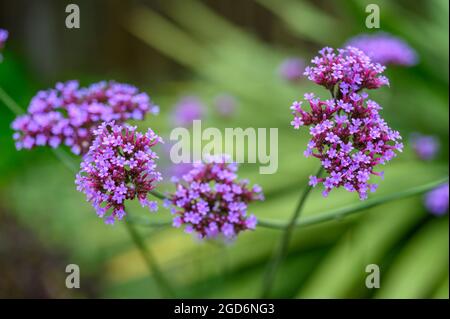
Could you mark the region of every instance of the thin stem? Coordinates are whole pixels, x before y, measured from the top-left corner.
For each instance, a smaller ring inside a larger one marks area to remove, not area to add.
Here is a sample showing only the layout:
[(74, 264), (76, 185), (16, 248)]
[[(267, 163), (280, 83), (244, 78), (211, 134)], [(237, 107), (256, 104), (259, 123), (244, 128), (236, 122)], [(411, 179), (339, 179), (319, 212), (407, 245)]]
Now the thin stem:
[(334, 88), (333, 88), (329, 90), (331, 95), (334, 100), (335, 98)]
[[(422, 185), (411, 188), (410, 189), (372, 199), (367, 200), (358, 204), (340, 208), (314, 216), (308, 217), (295, 223), (295, 227), (301, 228), (335, 220), (339, 220), (348, 216), (365, 212), (369, 209), (390, 202), (403, 199), (417, 195), (419, 195), (429, 191), (447, 182), (450, 178), (446, 177), (435, 181)], [(289, 225), (285, 221), (265, 220), (258, 220), (258, 226), (272, 229), (283, 230)]]
[(161, 200), (164, 200), (168, 198), (163, 194), (155, 190), (151, 190), (153, 191), (150, 191), (150, 194), (157, 198)]
[[(364, 213), (369, 209), (375, 207), (397, 200), (405, 199), (411, 197), (422, 194), (431, 190), (449, 181), (449, 177), (445, 177), (429, 183), (411, 188), (400, 192), (379, 197), (380, 198), (369, 199), (363, 202), (357, 204), (339, 208), (327, 212), (304, 218), (296, 222), (295, 227), (300, 228), (311, 226), (329, 221), (340, 220), (349, 216)], [(262, 227), (277, 230), (284, 230), (288, 225), (287, 221), (260, 219), (259, 217), (258, 222), (258, 227)], [(154, 223), (147, 219), (141, 218), (137, 219), (133, 218), (132, 222), (139, 226), (158, 227), (162, 227), (171, 225), (172, 221), (162, 221), (158, 223)]]
[(134, 227), (133, 223), (128, 220), (125, 220), (125, 224), (129, 234), (134, 243), (139, 250), (146, 264), (150, 274), (153, 274), (156, 281), (160, 290), (161, 295), (166, 298), (173, 298), (175, 295), (173, 290), (170, 284), (163, 274), (155, 260), (149, 249), (144, 242), (141, 236)]
[[(313, 188), (308, 184), (307, 184), (302, 193), (299, 200), (295, 210), (288, 224), (285, 228), (279, 245), (275, 251), (271, 262), (265, 276), (263, 286), (263, 292), (262, 297), (267, 298), (272, 288), (273, 284), (275, 278), (280, 265), (282, 261), (286, 256), (290, 240), (298, 218), (299, 218), (307, 198)], [(316, 175), (318, 178), (321, 174), (323, 169), (321, 165)]]
[(52, 151), (55, 155), (64, 165), (67, 168), (74, 173), (76, 173), (78, 172), (80, 167), (79, 166), (70, 156), (67, 152), (58, 148), (52, 148)]
[(169, 221), (152, 221), (149, 219), (140, 217), (140, 218), (135, 217), (131, 217), (129, 216), (127, 220), (132, 223), (139, 226), (142, 226), (154, 228), (160, 228), (168, 226), (171, 226), (173, 222), (171, 220)]
[(19, 105), (8, 95), (0, 85), (0, 99), (10, 111), (14, 113), (15, 115), (19, 115), (23, 113), (23, 111)]

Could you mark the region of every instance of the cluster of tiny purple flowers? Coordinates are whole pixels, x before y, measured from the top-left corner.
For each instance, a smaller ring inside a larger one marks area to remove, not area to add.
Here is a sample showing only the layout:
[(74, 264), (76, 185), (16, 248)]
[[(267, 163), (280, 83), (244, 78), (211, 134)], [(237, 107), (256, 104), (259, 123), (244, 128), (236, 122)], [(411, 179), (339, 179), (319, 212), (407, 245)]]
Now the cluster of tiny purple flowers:
[[(81, 164), (81, 170), (76, 179), (77, 189), (85, 193), (88, 201), (92, 203), (99, 217), (105, 218), (106, 223), (113, 224), (115, 220), (121, 220), (125, 215), (125, 201), (137, 198), (143, 207), (147, 207), (152, 211), (156, 211), (158, 207), (156, 202), (147, 200), (148, 193), (155, 188), (155, 184), (161, 180), (161, 175), (156, 169), (155, 160), (158, 158), (152, 147), (161, 142), (161, 138), (150, 129), (144, 134), (137, 132), (135, 127), (127, 125), (116, 125), (113, 121), (103, 123), (93, 131), (95, 138)], [(105, 215), (110, 211), (109, 217)]]
[(69, 147), (74, 154), (84, 154), (88, 151), (90, 143), (93, 138), (92, 130), (101, 123), (114, 120), (119, 124), (129, 119), (142, 120), (147, 113), (158, 114), (158, 107), (153, 104), (146, 93), (141, 93), (135, 86), (106, 81), (93, 84), (86, 88), (80, 88), (78, 81), (70, 81), (65, 83), (58, 83), (54, 89), (39, 92), (32, 100), (29, 106), (27, 114), (18, 117), (12, 124), (12, 128), (16, 131), (14, 135), (17, 149), (30, 149), (36, 146), (42, 146), (46, 145), (55, 148), (63, 144)]
[(372, 61), (386, 65), (395, 65), (412, 66), (418, 63), (418, 57), (416, 52), (404, 41), (387, 33), (381, 32), (370, 35), (368, 34), (363, 34), (350, 39), (347, 43), (348, 46), (352, 46), (360, 49), (372, 59)]
[(175, 216), (173, 223), (174, 227), (180, 227), (186, 224), (185, 231), (189, 233), (194, 232), (201, 238), (215, 238), (221, 234), (228, 239), (235, 238), (242, 230), (255, 229), (257, 222), (255, 215), (247, 215), (248, 204), (256, 200), (263, 200), (262, 188), (256, 185), (250, 188), (247, 180), (238, 180), (236, 163), (228, 163), (228, 156), (211, 156), (203, 163), (193, 163), (193, 169), (182, 177), (182, 181), (176, 181), (176, 190), (166, 202), (166, 206), (172, 206), (172, 212)]
[[(0, 28), (0, 52), (4, 47), (6, 42), (9, 36), (9, 32), (6, 30)], [(0, 63), (2, 59), (2, 57), (1, 52), (0, 54)]]
[(310, 111), (302, 110), (302, 102), (294, 102), (291, 108), (294, 118), (291, 124), (297, 129), (303, 126), (310, 126), (311, 139), (304, 154), (318, 158), (328, 175), (324, 177), (316, 176), (310, 176), (310, 185), (314, 187), (321, 182), (325, 189), (322, 195), (327, 196), (332, 189), (342, 187), (351, 192), (357, 192), (361, 199), (367, 199), (369, 191), (376, 191), (377, 185), (369, 182), (371, 175), (383, 176), (383, 172), (376, 171), (376, 167), (380, 164), (384, 164), (396, 156), (395, 151), (402, 151), (403, 146), (399, 132), (391, 129), (379, 114), (380, 107), (375, 101), (368, 99), (368, 94), (361, 90), (378, 88), (388, 84), (388, 79), (380, 74), (384, 71), (384, 67), (371, 61), (363, 52), (355, 48), (347, 47), (336, 52), (330, 48), (325, 48), (320, 51), (320, 55), (311, 61), (315, 66), (307, 68), (305, 72), (309, 79), (325, 87), (332, 92), (333, 98), (328, 100), (321, 100), (311, 93), (305, 94), (304, 99), (310, 104)]
[(317, 56), (311, 61), (314, 65), (305, 68), (305, 75), (312, 81), (319, 85), (323, 86), (329, 90), (335, 89), (338, 84), (339, 92), (343, 95), (348, 95), (351, 93), (356, 93), (363, 89), (376, 89), (389, 84), (388, 78), (380, 74), (384, 72), (385, 67), (378, 63), (373, 63), (369, 57), (362, 51), (354, 47), (347, 47), (344, 49), (338, 49), (336, 53), (333, 48), (326, 47), (319, 51), (319, 56)]

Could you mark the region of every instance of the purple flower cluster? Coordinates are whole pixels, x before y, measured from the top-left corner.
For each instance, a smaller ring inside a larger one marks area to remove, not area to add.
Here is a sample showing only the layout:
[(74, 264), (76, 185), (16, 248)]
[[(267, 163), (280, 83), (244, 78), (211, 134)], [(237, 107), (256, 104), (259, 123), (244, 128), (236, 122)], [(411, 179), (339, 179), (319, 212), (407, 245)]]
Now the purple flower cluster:
[(422, 135), (418, 133), (414, 133), (411, 137), (412, 148), (420, 159), (425, 160), (431, 160), (435, 158), (438, 151), (439, 151), (440, 145), (439, 141), (436, 137), (432, 136)]
[(442, 185), (426, 194), (425, 201), (425, 205), (432, 214), (440, 216), (448, 212), (449, 206), (449, 183)]
[(176, 181), (176, 192), (171, 195), (166, 203), (167, 206), (173, 205), (172, 212), (175, 216), (173, 223), (174, 227), (179, 227), (184, 224), (186, 232), (196, 232), (200, 238), (213, 238), (221, 234), (228, 239), (234, 238), (242, 231), (249, 229), (255, 229), (257, 222), (255, 215), (247, 216), (247, 207), (250, 202), (257, 200), (263, 200), (262, 190), (257, 184), (249, 189), (247, 180), (237, 180), (237, 165), (233, 163), (228, 163), (228, 156), (211, 156), (203, 163), (195, 163), (192, 170), (181, 178), (184, 182)]
[(192, 125), (193, 121), (201, 119), (204, 115), (205, 111), (205, 108), (203, 104), (197, 97), (193, 96), (185, 96), (179, 100), (175, 106), (172, 116), (174, 124), (178, 126), (182, 126), (187, 127)]
[(403, 40), (383, 32), (379, 32), (371, 35), (367, 34), (363, 34), (350, 39), (347, 43), (347, 45), (359, 48), (367, 54), (373, 61), (386, 65), (392, 64), (397, 65), (411, 66), (417, 64), (418, 60), (417, 53)]
[(360, 50), (354, 47), (347, 47), (344, 49), (338, 49), (336, 53), (332, 48), (326, 47), (319, 51), (319, 55), (310, 61), (315, 65), (306, 67), (304, 74), (312, 81), (330, 90), (334, 89), (337, 83), (342, 94), (348, 95), (352, 92), (356, 93), (362, 89), (375, 89), (385, 85), (389, 85), (388, 79), (384, 76), (380, 75), (386, 68), (378, 63), (373, 63), (369, 57)]
[[(148, 193), (154, 189), (156, 183), (161, 180), (161, 175), (156, 170), (155, 159), (159, 158), (151, 148), (163, 140), (150, 129), (144, 134), (137, 132), (135, 127), (117, 125), (112, 121), (100, 125), (93, 133), (95, 137), (81, 165), (81, 170), (76, 178), (77, 190), (86, 193), (88, 201), (92, 203), (99, 217), (105, 217), (105, 222), (112, 225), (116, 219), (120, 221), (125, 215), (125, 200), (132, 200), (137, 198), (143, 207), (147, 207), (152, 211), (157, 211), (157, 203), (147, 199)], [(110, 215), (106, 216), (107, 211), (111, 211)]]
[(288, 58), (283, 61), (279, 67), (279, 73), (282, 79), (292, 82), (296, 82), (302, 79), (304, 71), (305, 71), (305, 64), (303, 60), (299, 58)]
[(12, 124), (12, 128), (16, 131), (14, 135), (17, 149), (30, 149), (36, 146), (48, 145), (55, 148), (63, 144), (71, 148), (72, 152), (78, 155), (86, 153), (93, 137), (92, 130), (102, 122), (115, 120), (118, 124), (129, 119), (142, 120), (147, 113), (158, 114), (158, 107), (153, 105), (148, 95), (140, 92), (134, 86), (112, 82), (100, 82), (85, 88), (80, 88), (78, 81), (71, 81), (64, 83), (58, 83), (54, 89), (39, 92), (31, 101), (26, 115), (19, 116)]
[[(9, 36), (9, 35), (8, 31), (0, 28), (0, 52), (4, 47), (6, 42)], [(0, 53), (0, 63), (2, 59), (2, 56)]]
[(302, 102), (294, 102), (291, 108), (294, 118), (291, 124), (297, 129), (303, 126), (310, 126), (311, 139), (304, 154), (308, 157), (312, 156), (320, 159), (323, 167), (328, 174), (326, 177), (310, 176), (310, 185), (315, 186), (321, 182), (325, 189), (323, 193), (325, 197), (332, 189), (342, 187), (351, 192), (358, 192), (361, 199), (367, 199), (369, 191), (375, 191), (378, 185), (369, 183), (372, 174), (383, 177), (383, 173), (375, 170), (377, 165), (386, 163), (396, 156), (395, 151), (402, 151), (403, 146), (399, 132), (391, 129), (379, 114), (380, 107), (375, 101), (368, 99), (368, 94), (360, 90), (376, 88), (388, 83), (388, 79), (379, 75), (385, 68), (373, 62), (359, 50), (354, 48), (340, 49), (336, 55), (333, 49), (326, 48), (320, 51), (321, 56), (313, 59), (314, 67), (308, 68), (305, 72), (310, 79), (332, 91), (335, 98), (327, 100), (321, 100), (310, 93), (303, 96), (310, 106), (310, 111), (302, 109)]

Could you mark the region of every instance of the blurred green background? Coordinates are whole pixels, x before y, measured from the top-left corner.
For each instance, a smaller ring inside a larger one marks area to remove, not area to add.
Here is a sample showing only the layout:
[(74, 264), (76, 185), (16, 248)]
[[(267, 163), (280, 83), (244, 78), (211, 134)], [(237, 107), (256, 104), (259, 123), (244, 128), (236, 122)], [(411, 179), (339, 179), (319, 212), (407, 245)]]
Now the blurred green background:
[[(420, 64), (412, 68), (390, 67), (386, 70), (392, 86), (370, 93), (384, 108), (382, 113), (390, 125), (401, 132), (406, 142), (405, 152), (386, 167), (386, 177), (372, 198), (420, 185), (448, 175), (449, 110), (448, 105), (449, 8), (447, 0), (413, 1), (344, 0), (340, 1), (258, 0), (64, 1), (50, 0), (28, 1), (8, 1), (0, 0), (0, 26), (11, 31), (0, 68), (0, 84), (24, 110), (37, 90), (53, 87), (55, 82), (78, 78), (84, 86), (95, 81), (112, 79), (133, 84), (146, 91), (161, 108), (161, 115), (136, 124), (142, 128), (151, 127), (163, 136), (168, 136), (171, 128), (170, 115), (174, 104), (182, 95), (197, 95), (208, 108), (203, 127), (279, 127), (279, 169), (275, 175), (258, 175), (258, 165), (242, 165), (239, 175), (263, 186), (267, 201), (251, 205), (250, 211), (260, 217), (286, 221), (292, 213), (299, 193), (307, 178), (316, 170), (318, 162), (302, 156), (308, 137), (307, 130), (295, 131), (290, 126), (289, 104), (311, 90), (322, 96), (327, 92), (305, 80), (293, 85), (278, 77), (278, 66), (286, 57), (299, 56), (308, 61), (325, 45), (339, 47), (350, 37), (365, 32), (366, 4), (377, 3), (381, 10), (381, 29), (404, 39), (419, 53)], [(160, 293), (120, 222), (113, 227), (104, 224), (74, 186), (74, 175), (46, 148), (17, 152), (12, 142), (10, 124), (14, 116), (0, 101), (0, 297), (66, 298), (71, 297), (157, 298)], [(273, 291), (273, 297), (314, 298), (449, 298), (449, 252), (448, 215), (439, 218), (431, 216), (423, 206), (423, 195), (411, 198), (385, 204), (357, 216), (295, 231), (288, 257), (282, 266)], [(280, 231), (262, 228), (244, 233), (233, 243), (201, 242), (177, 229), (140, 227), (164, 273), (173, 282), (179, 297), (232, 298), (259, 297), (265, 267), (280, 236)], [(324, 201), (319, 191), (313, 191), (302, 216), (310, 216), (359, 201), (354, 194), (336, 190)], [(411, 149), (407, 139), (413, 131), (439, 136), (442, 147), (438, 159), (431, 162), (419, 161)], [(237, 97), (237, 114), (226, 120), (218, 116), (213, 107), (214, 98), (223, 92)], [(81, 8), (81, 30), (65, 29), (65, 5), (76, 2)], [(65, 288), (66, 264), (79, 264), (81, 271), (81, 290)], [(365, 266), (378, 263), (381, 269), (381, 289), (365, 288)], [(153, 220), (169, 220), (168, 212), (162, 208)], [(130, 206), (134, 214), (149, 215), (136, 204)], [(170, 185), (160, 185), (159, 190), (170, 190)], [(161, 167), (167, 166), (167, 160), (161, 160)]]

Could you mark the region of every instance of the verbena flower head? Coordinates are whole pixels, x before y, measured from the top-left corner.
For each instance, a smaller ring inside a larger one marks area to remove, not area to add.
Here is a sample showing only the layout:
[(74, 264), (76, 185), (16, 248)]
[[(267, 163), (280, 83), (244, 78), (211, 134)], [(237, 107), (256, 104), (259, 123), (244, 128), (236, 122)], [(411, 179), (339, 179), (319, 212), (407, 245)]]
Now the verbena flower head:
[(413, 149), (419, 158), (423, 160), (431, 160), (435, 158), (437, 153), (440, 149), (440, 145), (439, 141), (436, 137), (432, 136), (423, 135), (416, 133), (411, 136), (411, 141)]
[(425, 205), (431, 214), (438, 215), (438, 216), (443, 215), (448, 212), (449, 206), (449, 184), (447, 183), (442, 185), (426, 194), (425, 199)]
[(155, 161), (158, 157), (151, 147), (162, 141), (150, 128), (146, 134), (138, 133), (135, 127), (127, 125), (117, 125), (112, 121), (100, 125), (93, 133), (95, 138), (81, 164), (81, 170), (76, 179), (77, 189), (85, 193), (88, 201), (92, 203), (99, 217), (105, 218), (106, 223), (113, 224), (115, 220), (121, 220), (125, 215), (125, 201), (137, 198), (143, 207), (147, 207), (152, 211), (157, 211), (157, 204), (147, 199), (148, 193), (155, 188), (155, 184), (161, 180), (161, 175), (156, 169)]
[(380, 63), (384, 65), (391, 65), (389, 64), (398, 65), (411, 66), (417, 64), (418, 60), (417, 53), (404, 41), (387, 33), (381, 32), (373, 34), (363, 34), (350, 39), (347, 44), (350, 46), (357, 47), (366, 53), (372, 60), (372, 61)]
[(302, 59), (298, 58), (288, 58), (283, 61), (279, 67), (279, 73), (282, 79), (289, 81), (294, 82), (298, 81), (303, 78), (303, 74), (305, 70), (305, 63)]
[(63, 144), (71, 148), (72, 152), (78, 155), (86, 153), (93, 137), (92, 130), (104, 121), (114, 121), (118, 124), (129, 119), (142, 120), (147, 113), (157, 114), (159, 109), (151, 101), (147, 94), (139, 92), (137, 88), (131, 85), (112, 82), (102, 82), (94, 84), (86, 88), (80, 88), (78, 81), (70, 81), (65, 83), (58, 83), (54, 89), (39, 92), (32, 100), (29, 106), (27, 114), (18, 117), (12, 124), (12, 128), (16, 131), (14, 135), (17, 149), (30, 149), (34, 147), (46, 145), (55, 148)]
[(176, 182), (176, 192), (169, 197), (166, 205), (173, 205), (172, 212), (175, 216), (173, 223), (174, 227), (185, 225), (186, 232), (196, 232), (200, 238), (214, 238), (221, 234), (228, 239), (235, 238), (242, 230), (255, 229), (257, 222), (255, 215), (247, 215), (247, 205), (256, 200), (263, 200), (262, 190), (257, 184), (250, 188), (247, 180), (238, 180), (237, 171), (237, 165), (233, 163), (227, 163), (229, 158), (225, 156), (211, 156), (203, 163), (195, 163), (192, 170), (182, 177), (181, 181)]
[[(303, 102), (294, 102), (291, 108), (294, 118), (291, 123), (296, 130), (302, 126), (310, 126), (310, 132), (311, 138), (304, 153), (307, 157), (312, 156), (318, 158), (327, 174), (325, 177), (310, 176), (310, 185), (315, 186), (322, 183), (325, 189), (322, 195), (327, 196), (332, 189), (342, 187), (351, 192), (357, 192), (361, 199), (366, 199), (369, 192), (376, 190), (377, 185), (370, 182), (371, 175), (383, 176), (383, 172), (378, 171), (377, 167), (386, 163), (396, 156), (395, 151), (402, 151), (403, 146), (399, 132), (391, 129), (379, 114), (381, 108), (375, 101), (368, 99), (368, 93), (360, 91), (364, 88), (374, 88), (388, 81), (378, 74), (384, 68), (371, 63), (369, 58), (360, 51), (349, 48), (342, 50), (336, 55), (333, 49), (327, 48), (320, 51), (321, 56), (314, 59), (316, 66), (307, 71), (312, 80), (328, 88), (332, 92), (336, 91), (335, 98), (327, 100), (321, 100), (311, 93), (305, 94), (304, 98), (310, 106), (309, 110), (303, 108)], [(340, 88), (335, 91), (335, 86)]]
[[(8, 31), (0, 28), (0, 52), (4, 47), (6, 42), (9, 36), (9, 35)], [(2, 56), (0, 53), (0, 63), (2, 59)]]
[(306, 67), (304, 74), (312, 81), (323, 86), (329, 90), (334, 89), (338, 83), (341, 94), (346, 95), (365, 89), (375, 89), (385, 85), (389, 85), (388, 79), (384, 76), (380, 75), (386, 68), (378, 63), (373, 63), (369, 57), (360, 50), (354, 47), (347, 47), (344, 49), (335, 50), (329, 47), (326, 47), (319, 51), (319, 55), (310, 61), (315, 65)]
[(172, 115), (175, 126), (176, 125), (187, 127), (191, 125), (194, 120), (198, 120), (203, 117), (205, 112), (205, 108), (203, 104), (197, 97), (193, 96), (186, 96), (181, 98), (176, 105)]

